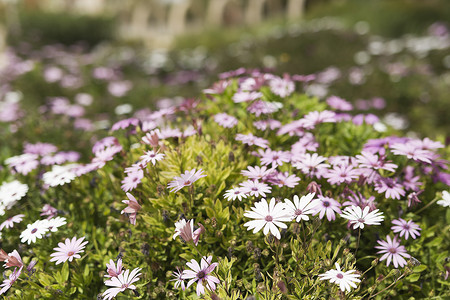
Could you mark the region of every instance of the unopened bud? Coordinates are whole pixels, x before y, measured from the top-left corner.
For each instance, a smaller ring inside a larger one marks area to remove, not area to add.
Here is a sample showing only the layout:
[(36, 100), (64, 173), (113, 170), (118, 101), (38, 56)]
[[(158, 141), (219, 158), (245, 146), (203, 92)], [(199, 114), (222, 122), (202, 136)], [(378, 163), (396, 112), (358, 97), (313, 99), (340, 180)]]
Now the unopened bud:
[(379, 258), (377, 258), (373, 260), (371, 264), (373, 267), (377, 265), (379, 262)]
[(277, 286), (282, 293), (285, 294), (288, 292), (287, 288), (284, 282), (282, 281), (278, 281), (277, 284)]

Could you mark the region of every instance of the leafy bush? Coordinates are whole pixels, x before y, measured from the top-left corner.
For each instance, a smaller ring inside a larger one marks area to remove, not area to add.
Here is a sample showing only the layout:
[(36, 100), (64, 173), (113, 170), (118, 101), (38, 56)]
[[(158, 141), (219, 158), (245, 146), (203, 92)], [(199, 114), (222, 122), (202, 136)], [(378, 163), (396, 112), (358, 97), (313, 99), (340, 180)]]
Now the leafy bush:
[[(8, 291), (2, 290), (9, 298), (26, 299), (36, 298), (91, 299), (102, 293), (120, 298), (161, 299), (196, 298), (204, 292), (207, 299), (298, 299), (335, 298), (364, 299), (448, 297), (448, 261), (450, 211), (445, 207), (449, 178), (446, 172), (449, 149), (439, 142), (390, 136), (382, 132), (387, 129), (374, 115), (352, 115), (352, 105), (339, 97), (328, 97), (327, 102), (303, 93), (309, 78), (301, 75), (280, 77), (267, 73), (240, 69), (221, 75), (222, 80), (204, 92), (200, 99), (186, 99), (181, 103), (119, 121), (111, 127), (110, 136), (102, 139), (93, 132), (87, 132), (82, 140), (96, 139), (88, 164), (74, 164), (71, 155), (60, 153), (49, 144), (25, 145), (22, 157), (1, 153), (4, 168), (0, 173), (2, 186), (17, 179), (28, 187), (16, 184), (14, 196), (11, 187), (0, 192), (6, 218), (23, 213), (23, 219), (2, 230), (2, 247), (6, 252), (0, 258), (11, 265), (6, 274), (13, 282), (17, 272), (10, 276), (13, 266), (18, 270), (21, 264), (13, 259), (19, 253), (24, 265), (20, 275)], [(311, 211), (289, 210), (288, 201), (295, 201), (295, 195), (309, 203)], [(74, 237), (85, 237), (85, 248), (57, 243)], [(68, 115), (68, 103), (52, 100), (53, 112), (62, 110)], [(61, 260), (71, 260), (57, 265), (50, 255), (62, 249), (67, 249)], [(402, 219), (414, 222), (395, 234), (392, 227)], [(370, 215), (353, 216), (349, 207), (371, 210)], [(338, 281), (351, 282), (348, 287), (331, 283), (321, 274), (326, 274)], [(52, 225), (56, 215), (65, 217), (67, 224)], [(377, 253), (387, 241), (391, 244), (385, 255)], [(3, 132), (9, 132), (16, 119), (3, 126)], [(41, 231), (43, 235), (31, 243), (33, 235)], [(136, 281), (125, 279), (131, 270)], [(112, 276), (104, 286), (104, 275)], [(53, 219), (34, 223), (48, 216)], [(123, 262), (124, 270), (114, 264)]]
[(41, 43), (42, 45), (56, 43), (61, 43), (67, 45), (71, 45), (83, 43), (90, 47), (94, 46), (104, 41), (111, 41), (113, 38), (114, 23), (112, 18), (104, 16), (98, 16), (76, 15), (68, 13), (55, 13), (39, 11), (30, 11), (25, 9), (20, 11), (19, 17), (21, 28), (21, 34), (18, 36), (10, 35), (10, 43), (15, 44), (20, 42), (29, 41), (35, 43)]

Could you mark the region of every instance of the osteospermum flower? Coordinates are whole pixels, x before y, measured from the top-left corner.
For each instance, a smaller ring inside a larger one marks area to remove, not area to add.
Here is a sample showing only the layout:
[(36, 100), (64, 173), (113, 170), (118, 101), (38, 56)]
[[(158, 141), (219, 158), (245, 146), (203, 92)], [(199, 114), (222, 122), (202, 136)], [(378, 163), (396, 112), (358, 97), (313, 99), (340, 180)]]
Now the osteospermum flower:
[(52, 187), (58, 186), (59, 185), (63, 185), (70, 182), (77, 177), (73, 170), (75, 166), (71, 164), (72, 165), (59, 166), (57, 165), (53, 166), (52, 170), (43, 174), (43, 179), (44, 183)]
[(203, 177), (206, 177), (207, 175), (202, 173), (205, 172), (201, 169), (200, 168), (197, 172), (196, 169), (194, 169), (190, 171), (187, 171), (179, 177), (174, 177), (174, 180), (172, 181), (168, 184), (168, 188), (173, 188), (169, 191), (172, 192), (176, 192), (182, 189), (183, 187), (192, 185), (192, 183)]
[(238, 121), (236, 118), (225, 113), (219, 113), (214, 116), (214, 121), (220, 125), (221, 126), (227, 128), (231, 128), (237, 125)]
[(240, 184), (242, 192), (248, 194), (252, 196), (258, 197), (260, 196), (262, 197), (266, 197), (266, 193), (271, 193), (271, 187), (264, 183), (262, 183), (256, 180), (254, 181), (249, 180)]
[(183, 270), (180, 270), (177, 266), (177, 271), (174, 271), (172, 275), (176, 278), (169, 281), (175, 281), (174, 287), (177, 288), (178, 288), (180, 285), (183, 291), (184, 291), (186, 287), (184, 279), (182, 278)]
[(119, 293), (124, 291), (127, 289), (135, 290), (136, 286), (132, 284), (139, 280), (141, 268), (136, 268), (131, 271), (127, 270), (116, 277), (113, 277), (109, 280), (105, 281), (105, 285), (114, 287), (106, 290), (102, 295), (104, 299), (109, 300), (115, 297)]
[(224, 196), (228, 201), (237, 199), (242, 202), (242, 198), (246, 198), (247, 196), (248, 195), (243, 192), (242, 192), (241, 188), (237, 187), (230, 189), (225, 192)]
[(319, 214), (319, 218), (322, 219), (326, 213), (326, 215), (328, 220), (329, 221), (335, 220), (335, 213), (341, 213), (340, 207), (341, 205), (339, 202), (333, 199), (328, 197), (318, 196), (318, 200), (320, 200), (320, 201), (316, 207), (316, 213), (314, 214)]
[(14, 270), (9, 276), (9, 278), (4, 280), (2, 284), (0, 286), (1, 287), (0, 294), (1, 295), (7, 292), (9, 289), (19, 277), (22, 271), (22, 268), (21, 268)]
[(218, 263), (211, 263), (212, 259), (212, 256), (206, 257), (201, 258), (200, 266), (195, 259), (193, 259), (185, 264), (192, 270), (184, 270), (182, 274), (181, 279), (190, 279), (186, 287), (188, 287), (197, 281), (197, 286), (196, 291), (198, 296), (205, 293), (205, 284), (207, 289), (214, 291), (216, 288), (216, 283), (220, 283), (219, 279), (213, 276), (208, 274), (214, 271)]
[(25, 196), (29, 189), (28, 185), (20, 183), (19, 181), (15, 180), (14, 181), (2, 183), (0, 187), (0, 201), (6, 204), (7, 203), (11, 203), (15, 202), (19, 200)]
[(350, 292), (351, 288), (351, 287), (356, 288), (357, 287), (356, 283), (360, 282), (361, 280), (357, 278), (361, 276), (358, 274), (351, 274), (357, 271), (355, 270), (351, 270), (344, 272), (341, 269), (339, 264), (335, 262), (336, 269), (330, 270), (326, 272), (317, 276), (321, 277), (320, 280), (328, 280), (332, 283), (335, 283), (340, 286), (341, 291), (345, 291)]
[(200, 235), (205, 231), (204, 227), (200, 223), (200, 227), (194, 231), (194, 220), (189, 220), (181, 219), (175, 223), (175, 234), (173, 235), (173, 239), (174, 239), (178, 236), (179, 236), (187, 243), (192, 240), (193, 241), (195, 245), (197, 245), (199, 240)]
[(12, 228), (14, 225), (14, 223), (19, 223), (24, 219), (22, 218), (26, 216), (22, 214), (20, 214), (9, 218), (3, 222), (0, 226), (0, 231), (4, 229), (2, 228)]
[(315, 193), (309, 193), (309, 194), (300, 198), (296, 195), (294, 196), (293, 201), (286, 199), (285, 200), (286, 211), (290, 214), (292, 218), (296, 220), (296, 222), (300, 222), (301, 220), (308, 221), (309, 219), (309, 215), (315, 214), (315, 207), (319, 204), (319, 200), (313, 200)]
[(108, 263), (106, 264), (107, 268), (107, 272), (108, 274), (103, 276), (110, 278), (115, 277), (116, 277), (122, 273), (123, 266), (122, 265), (122, 260), (120, 257), (117, 261), (117, 267), (115, 264), (113, 260), (111, 258), (109, 264)]
[(416, 236), (420, 236), (420, 234), (419, 230), (421, 230), (421, 228), (416, 223), (412, 222), (412, 220), (407, 221), (401, 218), (397, 219), (399, 220), (393, 220), (392, 223), (396, 226), (392, 226), (391, 229), (392, 229), (394, 233), (396, 233), (400, 232), (400, 236), (401, 238), (404, 234), (406, 241), (408, 238), (410, 234), (413, 239), (416, 239)]
[(56, 261), (56, 265), (64, 262), (68, 260), (71, 262), (74, 258), (82, 258), (78, 253), (84, 252), (85, 245), (89, 242), (87, 241), (83, 241), (85, 237), (78, 239), (74, 236), (71, 241), (68, 237), (64, 243), (60, 242), (57, 247), (53, 248), (53, 250), (57, 251), (49, 255), (53, 257), (50, 261)]
[(164, 158), (165, 154), (160, 153), (156, 153), (152, 150), (148, 151), (146, 151), (144, 155), (140, 157), (141, 161), (147, 164), (150, 162), (154, 165), (155, 165), (157, 161), (161, 160)]
[(283, 228), (287, 228), (287, 225), (282, 222), (288, 222), (292, 220), (292, 218), (288, 211), (285, 209), (285, 205), (282, 203), (276, 203), (275, 198), (272, 198), (269, 204), (266, 199), (262, 199), (260, 202), (256, 202), (252, 208), (251, 207), (252, 211), (247, 211), (244, 214), (245, 217), (256, 219), (248, 222), (243, 225), (247, 227), (247, 231), (253, 229), (253, 233), (260, 231), (264, 226), (263, 232), (266, 236), (270, 231), (276, 238), (280, 239), (281, 235), (277, 227)]
[(47, 221), (47, 226), (50, 232), (56, 232), (60, 226), (64, 225), (68, 222), (66, 222), (66, 218), (62, 217), (56, 217), (50, 219), (44, 220), (42, 221)]
[(387, 241), (379, 240), (377, 241), (379, 245), (374, 247), (381, 250), (376, 253), (383, 253), (383, 255), (380, 259), (380, 261), (387, 259), (386, 265), (389, 266), (392, 260), (395, 267), (396, 268), (405, 266), (407, 263), (404, 258), (408, 258), (411, 256), (405, 252), (407, 251), (403, 245), (402, 247), (395, 236), (393, 240), (391, 240), (390, 236), (387, 236)]
[(360, 228), (363, 229), (365, 225), (380, 225), (384, 218), (383, 213), (376, 209), (370, 212), (370, 207), (366, 206), (363, 211), (359, 206), (352, 205), (352, 206), (345, 208), (341, 216), (342, 217), (349, 220), (350, 224), (354, 225), (353, 228), (354, 229)]
[(12, 250), (14, 251), (8, 254), (2, 249), (0, 249), (0, 261), (5, 262), (4, 267), (8, 268), (11, 267), (23, 268), (23, 263), (20, 254), (16, 251), (18, 250)]
[(442, 194), (442, 199), (438, 201), (437, 200), (437, 204), (442, 206), (445, 207), (450, 207), (450, 193), (447, 191), (443, 191)]
[(141, 207), (134, 196), (129, 193), (126, 193), (127, 196), (129, 200), (123, 200), (122, 202), (128, 205), (128, 206), (121, 211), (121, 214), (127, 213), (129, 217), (130, 222), (132, 225), (136, 225), (136, 221), (137, 213), (141, 208)]
[(21, 240), (22, 243), (27, 242), (29, 245), (31, 242), (35, 243), (37, 238), (41, 239), (45, 233), (49, 230), (48, 225), (47, 220), (37, 220), (32, 224), (28, 224), (26, 230), (23, 231), (20, 236)]

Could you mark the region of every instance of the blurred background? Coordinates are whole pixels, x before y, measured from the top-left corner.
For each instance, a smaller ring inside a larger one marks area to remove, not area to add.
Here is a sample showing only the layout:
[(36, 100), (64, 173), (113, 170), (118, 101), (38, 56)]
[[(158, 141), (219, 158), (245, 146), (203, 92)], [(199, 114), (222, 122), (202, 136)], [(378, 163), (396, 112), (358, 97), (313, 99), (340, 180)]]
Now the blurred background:
[(102, 113), (104, 120), (127, 116), (140, 109), (154, 106), (163, 98), (198, 97), (202, 90), (218, 80), (220, 73), (240, 68), (254, 68), (280, 74), (314, 74), (316, 79), (303, 86), (307, 93), (324, 99), (331, 95), (337, 95), (352, 102), (356, 108), (355, 113), (373, 113), (380, 117), (386, 125), (416, 136), (448, 136), (450, 125), (450, 36), (449, 32), (450, 0), (169, 0), (0, 0), (0, 68), (7, 70), (13, 66), (30, 69), (11, 79), (11, 71), (0, 73), (0, 83), (20, 92), (30, 108), (37, 110), (48, 104), (49, 97), (64, 97), (71, 99), (83, 92), (95, 100), (86, 113), (95, 119)]

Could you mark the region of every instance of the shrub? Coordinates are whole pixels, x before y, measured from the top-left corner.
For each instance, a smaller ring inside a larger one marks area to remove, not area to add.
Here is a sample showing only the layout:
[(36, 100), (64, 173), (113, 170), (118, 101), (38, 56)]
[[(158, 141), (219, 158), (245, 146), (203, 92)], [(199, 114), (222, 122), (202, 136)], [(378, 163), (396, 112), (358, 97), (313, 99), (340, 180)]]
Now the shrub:
[[(24, 212), (23, 221), (4, 231), (2, 248), (9, 254), (16, 248), (26, 267), (7, 293), (19, 299), (44, 298), (92, 298), (99, 294), (143, 298), (195, 298), (204, 292), (207, 299), (301, 299), (332, 298), (371, 299), (448, 296), (448, 251), (450, 211), (435, 202), (448, 196), (441, 192), (449, 186), (446, 161), (449, 151), (442, 143), (430, 140), (390, 136), (375, 129), (384, 129), (374, 115), (352, 116), (351, 104), (337, 97), (328, 98), (326, 102), (302, 93), (306, 76), (279, 77), (272, 74), (241, 69), (221, 75), (222, 80), (204, 92), (200, 99), (188, 99), (177, 105), (114, 123), (109, 136), (94, 144), (90, 163), (79, 165), (57, 163), (52, 167), (46, 166), (42, 160), (57, 160), (50, 145), (27, 146), (24, 156), (7, 158), (1, 175), (5, 184), (17, 179), (28, 187), (16, 184), (18, 202), (2, 198), (6, 216), (10, 217)], [(43, 212), (48, 216), (63, 216), (67, 223), (52, 227), (38, 215)], [(48, 258), (56, 251), (65, 252), (61, 256), (72, 260), (57, 265)], [(82, 237), (88, 242), (84, 249), (68, 243)], [(24, 243), (40, 230), (45, 233), (34, 242)], [(16, 254), (4, 255), (1, 259), (11, 263)], [(105, 287), (103, 275), (112, 276)], [(395, 224), (402, 227), (401, 232), (393, 232)], [(332, 284), (327, 278), (344, 284)], [(11, 193), (9, 188), (0, 195)]]

